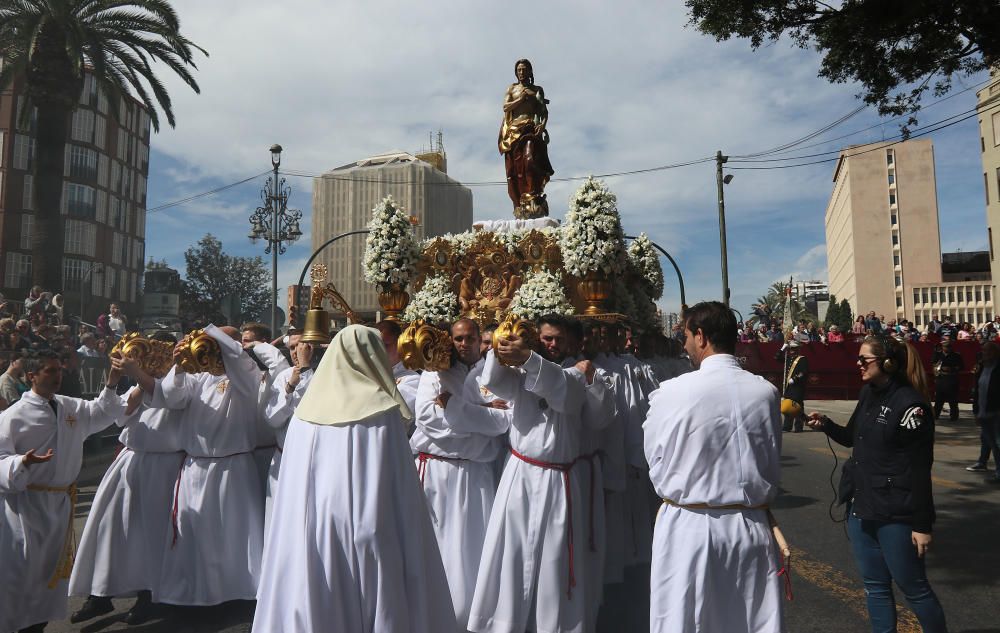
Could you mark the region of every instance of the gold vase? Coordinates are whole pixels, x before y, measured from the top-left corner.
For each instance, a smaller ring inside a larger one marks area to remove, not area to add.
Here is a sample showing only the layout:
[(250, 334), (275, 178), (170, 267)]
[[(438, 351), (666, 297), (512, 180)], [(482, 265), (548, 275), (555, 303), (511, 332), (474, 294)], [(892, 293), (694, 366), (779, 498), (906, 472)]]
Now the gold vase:
[(604, 302), (609, 298), (611, 290), (611, 282), (603, 272), (597, 271), (591, 271), (582, 279), (578, 283), (578, 293), (587, 305), (583, 315), (590, 316), (600, 315), (605, 313)]
[(408, 304), (410, 299), (409, 295), (400, 284), (390, 284), (388, 285), (381, 285), (378, 300), (382, 311), (386, 313), (386, 320), (399, 320), (399, 315), (404, 311)]

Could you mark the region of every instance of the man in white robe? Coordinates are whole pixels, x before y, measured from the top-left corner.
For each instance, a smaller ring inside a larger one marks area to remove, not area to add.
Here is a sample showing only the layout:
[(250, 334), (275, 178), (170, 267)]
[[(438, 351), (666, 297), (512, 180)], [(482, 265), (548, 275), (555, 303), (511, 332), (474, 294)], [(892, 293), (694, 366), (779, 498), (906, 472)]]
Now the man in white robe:
[(529, 342), (515, 336), (498, 342), (499, 355), (512, 367), (502, 365), (493, 351), (488, 352), (482, 378), (485, 387), (514, 406), (510, 433), (511, 455), (503, 472), (486, 535), (468, 629), (480, 633), (521, 633), (526, 630), (548, 633), (585, 631), (588, 609), (586, 584), (590, 579), (583, 574), (583, 552), (588, 542), (582, 492), (585, 488), (577, 465), (586, 396), (585, 387), (594, 377), (594, 367), (585, 362), (586, 373), (579, 368), (565, 369), (560, 366), (566, 354), (566, 323), (562, 317), (546, 317), (540, 322), (539, 337), (545, 358), (530, 349)]
[(321, 356), (315, 353), (312, 344), (301, 342), (301, 334), (289, 334), (288, 346), (294, 364), (277, 375), (270, 389), (270, 396), (264, 411), (264, 418), (273, 431), (275, 437), (276, 447), (269, 468), (266, 486), (265, 521), (265, 534), (269, 521), (281, 465), (287, 428), (294, 411), (304, 395), (314, 375), (315, 366)]
[(410, 441), (411, 448), (417, 456), (418, 469), (445, 569), (458, 623), (464, 630), (468, 621), (487, 526), (496, 490), (494, 463), (504, 446), (501, 437), (508, 430), (512, 414), (507, 404), (500, 400), (485, 402), (478, 389), (467, 381), (470, 371), (481, 365), (479, 328), (475, 321), (464, 317), (451, 325), (451, 336), (457, 358), (450, 368), (441, 372), (425, 371), (421, 376), (416, 398), (416, 426)]
[(729, 308), (716, 301), (694, 305), (685, 314), (686, 349), (697, 370), (663, 383), (653, 395), (644, 428), (645, 452), (655, 490), (664, 501), (656, 518), (651, 575), (650, 632), (659, 633), (694, 631), (778, 633), (782, 632), (782, 590), (778, 571), (779, 554), (773, 540), (766, 507), (778, 495), (780, 475), (781, 420), (778, 391), (769, 382), (742, 369), (734, 355), (737, 337), (736, 320)]
[(265, 491), (270, 467), (277, 445), (275, 433), (268, 422), (265, 410), (270, 399), (273, 384), (278, 374), (290, 367), (284, 354), (271, 343), (271, 330), (261, 323), (251, 322), (241, 326), (241, 345), (256, 362), (261, 373), (261, 379), (258, 396), (258, 411), (255, 421), (255, 431), (256, 435), (254, 457), (261, 480), (261, 489)]
[(151, 617), (152, 587), (158, 580), (170, 515), (174, 485), (183, 457), (181, 450), (179, 414), (168, 409), (150, 406), (160, 382), (146, 376), (123, 399), (127, 406), (123, 429), (118, 440), (124, 446), (103, 477), (90, 508), (80, 544), (69, 588), (70, 595), (88, 597), (83, 606), (71, 616), (71, 623), (79, 623), (113, 611), (112, 597), (139, 596), (124, 620), (131, 625), (139, 624)]
[(397, 343), (402, 331), (401, 327), (397, 321), (389, 320), (383, 320), (371, 326), (380, 332), (398, 389), (411, 411), (416, 410), (416, 395), (420, 380), (420, 376), (416, 371), (406, 368), (400, 360)]
[(253, 455), (260, 375), (260, 371), (238, 342), (238, 332), (232, 327), (220, 328), (210, 325), (204, 331), (219, 344), (225, 368), (225, 375), (189, 374), (176, 365), (161, 383), (165, 407), (182, 410), (181, 444), (186, 455), (175, 482), (171, 527), (167, 535), (160, 578), (154, 589), (153, 600), (174, 605), (209, 606), (232, 600), (253, 600), (256, 594), (263, 544), (264, 495)]
[(137, 377), (138, 368), (134, 361), (113, 360), (107, 386), (95, 400), (89, 401), (57, 395), (62, 379), (62, 368), (58, 355), (44, 350), (25, 360), (27, 377), (32, 389), (0, 415), (0, 632), (41, 633), (48, 621), (66, 618), (67, 584), (72, 567), (75, 542), (73, 515), (76, 497), (76, 481), (82, 464), (83, 442), (88, 436), (100, 431), (124, 414), (124, 406), (114, 389), (124, 369)]

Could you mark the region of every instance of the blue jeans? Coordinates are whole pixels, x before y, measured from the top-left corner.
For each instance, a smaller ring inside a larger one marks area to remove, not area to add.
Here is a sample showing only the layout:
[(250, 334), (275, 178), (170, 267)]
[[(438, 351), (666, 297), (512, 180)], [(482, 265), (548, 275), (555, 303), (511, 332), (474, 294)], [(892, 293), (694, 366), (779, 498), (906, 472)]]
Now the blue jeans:
[(892, 587), (893, 580), (904, 595), (908, 604), (915, 614), (925, 633), (945, 633), (947, 629), (943, 610), (926, 577), (924, 560), (918, 557), (911, 536), (912, 529), (910, 524), (863, 520), (849, 513), (848, 531), (855, 559), (863, 577), (868, 610), (873, 633), (896, 633), (896, 607)]

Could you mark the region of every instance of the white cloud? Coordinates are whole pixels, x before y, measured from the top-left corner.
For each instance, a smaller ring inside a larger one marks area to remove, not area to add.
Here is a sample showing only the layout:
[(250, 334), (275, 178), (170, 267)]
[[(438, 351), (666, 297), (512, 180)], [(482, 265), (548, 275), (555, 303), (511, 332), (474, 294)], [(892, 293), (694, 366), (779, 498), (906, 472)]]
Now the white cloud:
[[(175, 0), (184, 33), (211, 53), (199, 61), (200, 96), (163, 70), (174, 104), (179, 127), (155, 135), (150, 204), (181, 198), (267, 170), (271, 143), (284, 146), (283, 167), (315, 173), (392, 148), (415, 150), (427, 143), (427, 132), (443, 129), (451, 176), (463, 182), (503, 181), (503, 162), (496, 149), (502, 93), (513, 78), (514, 60), (529, 57), (550, 101), (551, 158), (558, 178), (639, 169), (713, 155), (719, 149), (735, 157), (727, 167), (774, 165), (735, 163), (736, 156), (774, 147), (813, 131), (856, 107), (855, 88), (817, 79), (818, 55), (780, 43), (752, 53), (745, 42), (718, 43), (690, 28), (681, 2), (635, 1), (621, 3), (516, 1), (499, 4), (432, 2), (329, 3), (323, 0), (244, 1), (235, 12), (233, 3)], [(737, 177), (726, 189), (730, 276), (735, 302), (753, 300), (782, 269), (825, 279), (825, 253), (816, 250), (823, 239), (823, 215), (831, 186), (832, 162), (804, 168), (767, 171), (729, 171)], [(720, 296), (715, 166), (710, 163), (607, 181), (618, 197), (626, 231), (644, 231), (674, 255), (684, 272), (689, 301)], [(192, 242), (210, 229), (241, 255), (262, 252), (246, 241), (247, 218), (256, 206), (263, 178), (208, 200), (150, 215), (149, 255), (175, 257), (182, 239)], [(964, 193), (978, 184), (978, 136), (971, 122), (935, 139), (942, 209), (955, 209), (969, 244), (984, 233), (981, 198)], [(503, 186), (474, 187), (476, 218), (510, 217), (510, 204)], [(577, 183), (555, 180), (547, 188), (552, 214), (561, 218)], [(309, 179), (293, 179), (293, 204), (308, 214), (311, 198)], [(970, 93), (926, 114), (927, 121), (969, 108)], [(868, 112), (836, 129), (839, 134), (868, 126), (877, 120)], [(878, 128), (840, 143), (880, 140)], [(804, 150), (803, 155), (838, 149), (835, 145)], [(944, 244), (951, 244), (950, 225), (942, 222)], [(668, 282), (667, 307), (678, 301)]]

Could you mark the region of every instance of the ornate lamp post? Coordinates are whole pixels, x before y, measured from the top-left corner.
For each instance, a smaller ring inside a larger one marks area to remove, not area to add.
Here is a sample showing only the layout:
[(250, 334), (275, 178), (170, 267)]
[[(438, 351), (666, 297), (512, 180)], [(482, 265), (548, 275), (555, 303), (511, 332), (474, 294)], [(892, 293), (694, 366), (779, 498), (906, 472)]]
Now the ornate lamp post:
[(298, 224), (302, 216), (301, 210), (288, 209), (288, 201), (291, 191), (282, 177), (279, 181), (279, 170), (282, 148), (279, 144), (273, 144), (270, 149), (273, 174), (267, 181), (261, 193), (262, 204), (250, 217), (251, 229), (248, 237), (255, 243), (258, 238), (266, 241), (265, 253), (272, 255), (272, 281), (271, 326), (273, 330), (277, 330), (277, 304), (278, 292), (277, 287), (278, 255), (286, 252), (285, 242), (295, 242), (302, 234)]

